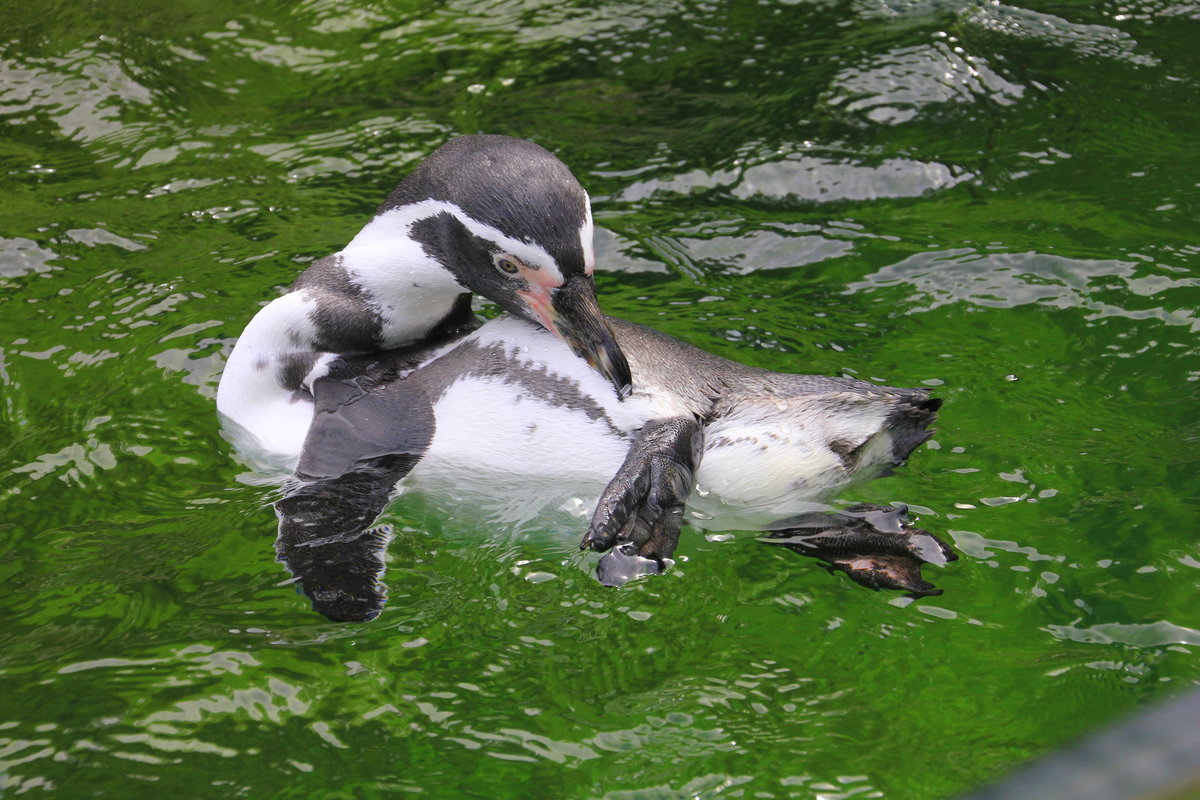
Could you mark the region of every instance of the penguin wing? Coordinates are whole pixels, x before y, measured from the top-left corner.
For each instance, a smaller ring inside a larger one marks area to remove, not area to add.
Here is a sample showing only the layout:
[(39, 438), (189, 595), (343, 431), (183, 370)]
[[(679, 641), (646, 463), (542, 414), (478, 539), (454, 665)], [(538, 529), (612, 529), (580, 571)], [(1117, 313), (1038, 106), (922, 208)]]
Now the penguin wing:
[(384, 508), (396, 483), (405, 477), (428, 449), (435, 428), (431, 402), (418, 386), (403, 379), (377, 384), (358, 378), (329, 377), (313, 382), (315, 414), (295, 473), (285, 488), (285, 496), (274, 504), (279, 522), (276, 550), (280, 561), (291, 571), (300, 590), (311, 599), (314, 610), (335, 621), (366, 621), (379, 615), (386, 597), (382, 583), (383, 553), (389, 537), (382, 530), (370, 528)]

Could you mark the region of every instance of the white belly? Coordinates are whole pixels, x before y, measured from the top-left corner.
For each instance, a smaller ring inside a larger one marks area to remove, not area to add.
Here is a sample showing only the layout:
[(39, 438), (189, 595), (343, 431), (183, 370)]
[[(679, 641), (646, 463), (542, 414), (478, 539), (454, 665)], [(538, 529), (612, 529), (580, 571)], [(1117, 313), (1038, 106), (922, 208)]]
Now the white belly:
[[(478, 506), (495, 522), (523, 523), (546, 511), (565, 510), (577, 516), (589, 514), (601, 492), (625, 459), (633, 433), (654, 414), (649, 400), (635, 396), (620, 402), (611, 385), (556, 338), (516, 320), (495, 320), (471, 338), (486, 346), (502, 341), (516, 368), (532, 376), (528, 381), (514, 380), (513, 373), (468, 375), (454, 381), (434, 403), (435, 431), (428, 451), (402, 485), (441, 500), (444, 507), (467, 503)], [(572, 402), (581, 397), (588, 401), (584, 406)]]
[(512, 387), (493, 378), (475, 377), (462, 380), (449, 389), (434, 409), (438, 427), (430, 448), (402, 485), (440, 501), (444, 507), (466, 504), (484, 512), (486, 518), (499, 522), (519, 523), (560, 508), (577, 508), (580, 514), (590, 511), (606, 483), (619, 467), (628, 448), (628, 439), (615, 435), (608, 425), (573, 411), (548, 405), (528, 396), (514, 395)]

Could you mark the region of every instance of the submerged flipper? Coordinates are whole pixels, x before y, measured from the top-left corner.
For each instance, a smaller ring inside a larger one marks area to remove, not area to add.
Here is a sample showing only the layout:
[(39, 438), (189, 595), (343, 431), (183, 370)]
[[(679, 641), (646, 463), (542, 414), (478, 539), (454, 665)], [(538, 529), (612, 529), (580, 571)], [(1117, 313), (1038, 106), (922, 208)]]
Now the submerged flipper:
[(275, 507), (279, 522), (276, 548), (278, 559), (293, 573), (297, 586), (312, 601), (313, 609), (334, 621), (366, 621), (379, 615), (387, 596), (380, 579), (384, 569), (383, 556), (389, 537), (385, 528), (371, 528), (386, 504), (397, 482), (406, 476), (425, 453), (433, 436), (434, 420), (431, 404), (423, 393), (401, 379), (382, 385), (366, 384), (354, 379), (319, 379), (313, 388), (316, 411), (296, 473)]
[(855, 582), (872, 589), (897, 589), (916, 597), (941, 595), (942, 591), (921, 577), (922, 564), (945, 565), (958, 557), (949, 546), (933, 535), (908, 523), (906, 506), (886, 507), (862, 503), (837, 513), (812, 513), (786, 520), (759, 541), (781, 545), (796, 552), (825, 561), (835, 570), (843, 571)]
[(622, 465), (602, 494), (580, 548), (610, 552), (602, 558), (597, 570), (598, 578), (606, 585), (620, 585), (636, 575), (662, 571), (678, 542), (684, 506), (693, 486), (693, 476), (700, 453), (699, 442), (700, 424), (693, 416), (648, 421), (639, 432)]

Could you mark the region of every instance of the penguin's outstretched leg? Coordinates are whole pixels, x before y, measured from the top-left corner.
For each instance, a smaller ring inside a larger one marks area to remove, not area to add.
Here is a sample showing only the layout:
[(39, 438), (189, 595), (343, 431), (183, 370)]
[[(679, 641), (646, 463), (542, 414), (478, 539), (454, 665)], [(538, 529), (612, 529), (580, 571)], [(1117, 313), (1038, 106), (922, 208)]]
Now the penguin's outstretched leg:
[(785, 547), (798, 553), (825, 561), (831, 569), (845, 572), (855, 582), (872, 589), (897, 589), (916, 597), (941, 595), (942, 591), (923, 579), (920, 568), (925, 564), (943, 565), (958, 558), (948, 545), (928, 532), (912, 526), (907, 519), (907, 506), (888, 507), (871, 504), (860, 504), (835, 513), (815, 513), (803, 515), (778, 522), (760, 541)]

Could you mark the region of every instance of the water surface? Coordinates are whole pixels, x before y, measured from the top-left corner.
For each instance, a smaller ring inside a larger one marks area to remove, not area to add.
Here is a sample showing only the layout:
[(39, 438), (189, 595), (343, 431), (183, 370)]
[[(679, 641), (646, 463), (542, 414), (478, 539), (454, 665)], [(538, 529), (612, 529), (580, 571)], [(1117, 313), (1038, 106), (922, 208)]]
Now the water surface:
[[(1200, 549), (1197, 545), (1200, 213), (1200, 4), (1152, 2), (537, 3), (49, 2), (7, 8), (0, 40), (0, 402), (0, 790), (15, 796), (343, 797), (766, 798), (949, 798), (1122, 714), (1200, 680)], [(212, 400), (223, 360), (246, 320), (311, 261), (344, 245), (400, 176), (449, 136), (480, 131), (530, 137), (562, 156), (594, 197), (604, 307), (754, 366), (930, 386), (946, 401), (937, 437), (896, 476), (856, 489), (845, 501), (905, 502), (963, 558), (930, 576), (946, 594), (916, 603), (869, 591), (751, 536), (685, 535), (672, 573), (613, 592), (594, 583), (574, 550), (583, 523), (566, 517), (547, 527), (494, 523), (412, 496), (393, 506), (388, 611), (371, 625), (336, 626), (312, 614), (273, 559), (270, 486), (254, 485), (220, 434)]]

